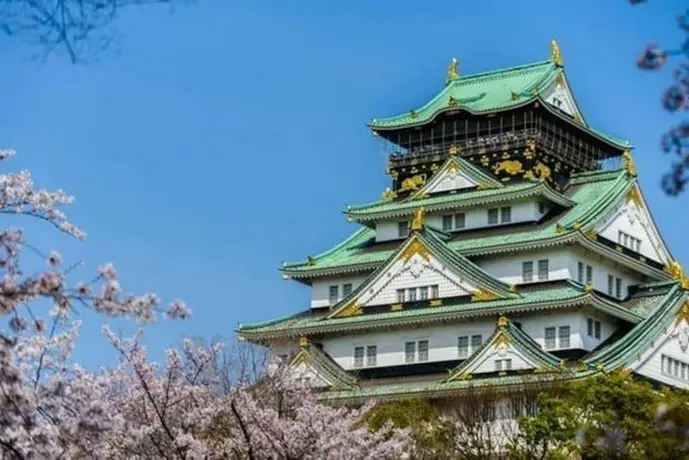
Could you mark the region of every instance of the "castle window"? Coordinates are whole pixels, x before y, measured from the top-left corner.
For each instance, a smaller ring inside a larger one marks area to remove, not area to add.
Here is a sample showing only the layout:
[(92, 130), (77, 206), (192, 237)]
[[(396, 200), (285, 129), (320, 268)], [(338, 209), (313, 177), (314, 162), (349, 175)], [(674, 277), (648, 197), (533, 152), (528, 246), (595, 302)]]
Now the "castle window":
[(330, 286), (329, 287), (329, 301), (330, 305), (333, 305), (337, 303), (339, 299), (339, 286), (337, 285), (332, 285)]
[(398, 222), (398, 237), (403, 238), (405, 238), (409, 236), (409, 223), (408, 221), (404, 221), (402, 222)]
[(511, 207), (503, 207), (500, 209), (501, 215), (501, 223), (507, 223), (511, 222)]
[(488, 210), (488, 223), (489, 225), (493, 225), (498, 224), (498, 212), (499, 212), (497, 208), (493, 208)]
[(546, 328), (545, 329), (545, 349), (552, 349), (556, 348), (556, 328), (554, 327), (548, 327)]
[(661, 355), (661, 370), (663, 374), (679, 379), (686, 381), (689, 381), (689, 364), (665, 355)]
[(397, 292), (397, 302), (400, 303), (404, 303), (406, 300), (405, 291), (406, 293), (405, 289), (399, 289), (395, 292)]
[(352, 284), (350, 283), (345, 283), (347, 284), (343, 284), (343, 297), (345, 297), (351, 294), (352, 290)]
[(408, 301), (412, 302), (417, 300), (417, 289), (415, 288), (411, 288), (409, 289), (408, 290)]
[(618, 243), (622, 246), (626, 247), (636, 252), (640, 252), (641, 240), (626, 233), (618, 230)]
[(608, 295), (613, 296), (614, 284), (614, 276), (610, 274), (608, 274), (608, 278), (607, 291)]
[(495, 362), (495, 370), (498, 371), (507, 371), (512, 370), (512, 359), (496, 359)]
[(579, 283), (584, 284), (584, 266), (583, 262), (579, 261), (578, 263), (577, 280)]
[(424, 362), (428, 361), (429, 357), (429, 341), (427, 340), (422, 340), (418, 342), (418, 361), (420, 362)]
[(539, 260), (538, 263), (538, 280), (547, 280), (549, 277), (549, 261), (550, 260), (547, 259), (543, 260)]
[(373, 367), (377, 365), (377, 346), (375, 345), (371, 345), (366, 347), (366, 363), (367, 367)]
[(458, 337), (458, 357), (461, 359), (467, 358), (469, 355), (469, 337), (467, 336), (462, 336)]
[(443, 231), (451, 231), (453, 228), (453, 216), (451, 215), (447, 215), (442, 217), (442, 227)]
[(432, 299), (439, 298), (439, 285), (432, 285), (431, 288), (431, 297)]
[(558, 344), (559, 348), (570, 348), (570, 326), (560, 326), (558, 329)]
[(616, 297), (618, 298), (622, 298), (622, 281), (620, 278), (616, 278), (615, 289)]
[(587, 335), (596, 339), (601, 339), (601, 322), (592, 318), (587, 318)]
[(465, 224), (466, 218), (465, 213), (459, 213), (455, 215), (455, 229), (463, 229), (465, 228)]
[(476, 335), (472, 335), (471, 337), (471, 341), (472, 353), (476, 352), (481, 346), (482, 344), (482, 335), (478, 334)]
[(593, 281), (593, 267), (589, 265), (587, 265), (586, 268), (586, 283), (592, 283)]
[(357, 368), (363, 368), (364, 366), (364, 347), (355, 347), (354, 350), (354, 367)]
[(426, 285), (425, 287), (420, 287), (419, 290), (419, 299), (422, 300), (427, 300), (428, 298), (428, 293), (429, 289)]
[(412, 363), (415, 361), (416, 347), (416, 342), (411, 341), (413, 342), (405, 342), (405, 363)]
[(533, 281), (533, 262), (531, 261), (526, 261), (522, 263), (522, 278), (524, 282), (529, 282)]

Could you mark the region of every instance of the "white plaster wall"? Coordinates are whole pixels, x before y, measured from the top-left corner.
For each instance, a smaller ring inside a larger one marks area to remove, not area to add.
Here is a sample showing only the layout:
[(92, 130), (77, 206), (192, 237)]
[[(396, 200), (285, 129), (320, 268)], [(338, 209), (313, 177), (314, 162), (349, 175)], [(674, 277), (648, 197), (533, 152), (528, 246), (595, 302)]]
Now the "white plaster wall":
[[(583, 311), (581, 316), (579, 317), (580, 321), (578, 328), (580, 332), (582, 348), (589, 351), (594, 349), (615, 332), (618, 327), (618, 322), (616, 319), (594, 309), (588, 309)], [(591, 318), (595, 321), (600, 321), (601, 325), (601, 334), (600, 339), (595, 339), (595, 323), (594, 325), (593, 336), (588, 336), (588, 318)]]
[[(543, 96), (546, 102), (573, 117), (576, 112), (576, 106), (569, 90), (563, 86), (555, 83), (544, 92)], [(555, 98), (557, 98), (561, 103), (556, 103)]]
[[(606, 294), (608, 293), (608, 274), (612, 274), (615, 279), (619, 277), (622, 281), (622, 299), (626, 298), (628, 287), (634, 285), (644, 282), (644, 276), (626, 268), (599, 255), (577, 248), (568, 249), (570, 266), (569, 269), (573, 280), (578, 281), (578, 262), (580, 261), (593, 267), (593, 280), (592, 282), (594, 290)], [(616, 294), (613, 289), (613, 296)]]
[(626, 199), (619, 204), (607, 215), (602, 219), (597, 228), (600, 235), (616, 243), (618, 242), (619, 230), (641, 240), (640, 249), (640, 253), (646, 257), (662, 263), (668, 262), (668, 256), (665, 252), (662, 242), (655, 226), (645, 210), (639, 209), (636, 204)]
[(622, 280), (622, 294), (624, 299), (629, 286), (639, 284), (644, 281), (644, 277), (639, 274), (606, 259), (600, 256), (578, 248), (559, 248), (551, 250), (530, 252), (518, 254), (475, 259), (477, 264), (493, 276), (504, 282), (519, 285), (525, 284), (522, 277), (522, 263), (526, 261), (534, 262), (534, 282), (538, 282), (537, 276), (538, 272), (538, 260), (549, 259), (549, 280), (559, 280), (570, 279), (578, 281), (578, 262), (582, 261), (585, 266), (590, 264), (593, 268), (593, 286), (596, 291), (607, 294), (608, 273)]
[[(346, 369), (354, 369), (354, 347), (373, 345), (377, 345), (377, 367), (404, 365), (404, 344), (408, 341), (429, 340), (429, 361), (442, 361), (458, 359), (457, 341), (459, 336), (469, 336), (481, 333), (484, 343), (496, 329), (496, 318), (492, 317), (473, 321), (460, 322), (450, 325), (438, 325), (406, 330), (385, 331), (368, 334), (349, 335), (336, 337), (327, 337), (322, 340), (323, 348), (339, 365)], [(586, 318), (591, 315), (586, 311), (571, 311), (549, 312), (544, 314), (519, 317), (509, 317), (514, 321), (520, 323), (523, 331), (529, 335), (543, 348), (546, 327), (570, 326), (570, 349), (592, 349), (594, 344), (586, 338)], [(614, 330), (614, 320), (604, 318), (601, 340), (605, 340)], [(517, 361), (513, 361), (513, 369), (517, 365)], [(493, 366), (492, 359), (489, 366)]]
[(322, 342), (324, 351), (330, 355), (339, 365), (346, 369), (354, 369), (354, 347), (358, 346), (377, 345), (377, 366), (379, 367), (405, 364), (404, 344), (408, 341), (429, 340), (429, 361), (441, 361), (458, 359), (457, 341), (459, 336), (468, 336), (482, 334), (484, 342), (492, 334), (496, 327), (495, 318), (485, 319), (485, 320), (447, 325), (431, 326), (424, 328), (396, 331), (379, 332), (366, 335), (343, 336), (330, 338), (325, 338)]
[(343, 284), (352, 283), (352, 290), (356, 289), (357, 287), (367, 279), (364, 275), (358, 277), (343, 277), (323, 278), (313, 282), (311, 288), (311, 308), (316, 308), (327, 307), (330, 305), (329, 298), (329, 289), (331, 285), (339, 285), (339, 300), (343, 299)]
[[(459, 231), (487, 227), (496, 227), (504, 224), (488, 225), (488, 209), (510, 206), (512, 208), (511, 215), (511, 221), (507, 225), (522, 222), (532, 222), (538, 220), (543, 215), (539, 213), (538, 206), (538, 202), (536, 199), (527, 201), (497, 204), (478, 208), (462, 209), (451, 211), (428, 213), (425, 217), (426, 224), (438, 229), (442, 229), (442, 215), (456, 214), (461, 212), (465, 212), (465, 228)], [(376, 224), (376, 241), (380, 242), (398, 239), (402, 239), (398, 236), (398, 222), (405, 219), (399, 219), (392, 221), (381, 221)]]
[(476, 260), (477, 265), (484, 269), (494, 277), (506, 283), (515, 284), (519, 285), (524, 284), (522, 276), (522, 263), (528, 261), (534, 262), (534, 278), (533, 282), (538, 282), (538, 261), (545, 259), (549, 260), (549, 271), (548, 280), (566, 279), (570, 278), (570, 265), (569, 254), (566, 249), (558, 249), (548, 251), (537, 251), (512, 255), (504, 255), (488, 258), (481, 258)]

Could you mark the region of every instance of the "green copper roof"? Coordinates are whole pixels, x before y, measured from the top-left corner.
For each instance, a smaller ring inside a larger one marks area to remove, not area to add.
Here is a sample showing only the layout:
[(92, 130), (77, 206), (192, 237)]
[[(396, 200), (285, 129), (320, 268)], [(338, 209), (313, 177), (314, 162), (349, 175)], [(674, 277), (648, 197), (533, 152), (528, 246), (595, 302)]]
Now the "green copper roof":
[(292, 361), (291, 366), (296, 366), (302, 362), (306, 363), (312, 367), (314, 371), (331, 384), (333, 390), (351, 389), (357, 387), (357, 379), (349, 374), (326, 354), (316, 346), (308, 344), (301, 347), (299, 352)]
[[(407, 113), (387, 118), (374, 119), (369, 126), (374, 130), (388, 130), (423, 125), (430, 121), (441, 112), (460, 109), (475, 114), (483, 114), (516, 108), (540, 100), (545, 108), (552, 113), (568, 121), (582, 130), (621, 149), (631, 149), (629, 141), (592, 129), (582, 121), (581, 125), (562, 115), (542, 100), (540, 94), (551, 86), (561, 74), (564, 78), (564, 70), (550, 61), (544, 61), (503, 69), (463, 76), (451, 82), (438, 94), (422, 107)], [(456, 102), (455, 106), (450, 104), (451, 96)]]
[[(387, 129), (425, 123), (442, 111), (454, 108), (460, 108), (477, 114), (497, 111), (519, 106), (530, 100), (540, 91), (545, 89), (553, 83), (559, 71), (558, 67), (550, 61), (546, 61), (509, 68), (464, 76), (449, 83), (441, 92), (422, 107), (414, 111), (414, 115), (407, 113), (392, 117), (379, 119), (374, 119), (371, 123), (372, 129)], [(457, 101), (457, 107), (450, 107), (448, 104), (451, 96)], [(513, 97), (513, 93), (518, 94), (520, 97)]]
[(441, 306), (372, 313), (347, 317), (327, 318), (329, 312), (323, 313), (313, 312), (308, 310), (289, 317), (258, 324), (240, 325), (238, 333), (249, 340), (258, 340), (289, 336), (295, 337), (326, 333), (396, 327), (464, 319), (469, 317), (506, 315), (537, 310), (542, 311), (577, 306), (588, 305), (614, 316), (633, 323), (639, 322), (643, 317), (614, 302), (606, 300), (594, 293), (586, 293), (581, 285), (573, 282), (562, 282), (522, 290), (517, 297), (489, 301), (449, 303)]
[[(564, 196), (576, 204), (557, 219), (538, 224), (522, 226), (520, 230), (495, 228), (485, 232), (477, 231), (457, 232), (448, 244), (451, 249), (461, 252), (465, 255), (480, 254), (505, 248), (516, 250), (522, 245), (541, 243), (556, 243), (564, 237), (556, 233), (556, 226), (560, 221), (570, 231), (576, 221), (593, 214), (598, 214), (601, 209), (612, 204), (611, 198), (619, 196), (620, 190), (624, 189), (633, 179), (621, 169), (614, 172), (604, 171), (573, 176), (572, 185), (565, 191)], [(375, 229), (361, 228), (346, 240), (333, 248), (304, 262), (290, 263), (283, 265), (283, 273), (294, 278), (305, 278), (313, 276), (324, 276), (360, 270), (371, 270), (389, 258), (399, 245), (401, 241), (392, 241), (384, 243), (375, 243)], [(541, 186), (527, 183), (514, 185), (499, 189), (479, 191), (475, 193), (490, 192), (510, 193), (517, 190), (522, 192), (530, 187)], [(457, 193), (454, 199), (463, 200)]]
[(381, 201), (366, 205), (349, 207), (346, 215), (352, 220), (358, 222), (366, 222), (374, 220), (407, 216), (422, 206), (428, 212), (432, 212), (484, 205), (533, 197), (540, 197), (564, 207), (572, 207), (575, 203), (544, 183), (524, 182), (503, 188), (478, 190), (461, 193), (440, 195), (421, 199), (407, 199), (397, 202)]

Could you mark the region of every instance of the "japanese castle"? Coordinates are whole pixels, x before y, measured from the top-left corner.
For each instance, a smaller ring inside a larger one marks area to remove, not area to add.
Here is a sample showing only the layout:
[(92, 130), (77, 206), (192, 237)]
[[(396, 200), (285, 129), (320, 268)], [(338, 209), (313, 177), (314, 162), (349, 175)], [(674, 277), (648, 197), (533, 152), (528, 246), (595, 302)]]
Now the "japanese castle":
[(689, 280), (663, 241), (639, 185), (629, 142), (604, 133), (589, 125), (574, 98), (557, 43), (553, 40), (549, 60), (484, 73), (461, 75), (453, 58), (442, 90), (421, 108), (392, 117), (371, 120), (369, 127), (388, 150), (391, 184), (376, 202), (346, 207), (346, 218), (357, 227), (353, 234), (326, 251), (299, 262), (282, 264), (282, 277), (311, 286), (311, 303), (293, 315), (264, 323), (239, 326), (238, 333), (243, 340), (267, 346), (290, 365), (309, 376), (325, 401), (338, 402), (415, 397), (446, 398), (480, 385), (509, 386), (530, 375), (545, 377), (566, 370), (573, 379), (621, 369), (656, 383), (689, 388)]

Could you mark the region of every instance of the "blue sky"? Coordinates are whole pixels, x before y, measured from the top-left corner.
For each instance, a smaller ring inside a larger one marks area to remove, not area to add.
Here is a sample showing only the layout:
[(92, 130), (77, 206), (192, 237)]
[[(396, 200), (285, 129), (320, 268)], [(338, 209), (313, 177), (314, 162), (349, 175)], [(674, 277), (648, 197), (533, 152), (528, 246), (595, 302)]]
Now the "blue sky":
[[(30, 168), (40, 186), (65, 188), (78, 198), (69, 214), (90, 233), (86, 243), (75, 243), (41, 226), (30, 226), (32, 242), (43, 249), (58, 248), (68, 261), (84, 260), (83, 277), (104, 260), (116, 263), (125, 290), (157, 292), (163, 299), (184, 298), (195, 312), (188, 322), (163, 321), (149, 328), (147, 340), (156, 353), (183, 337), (231, 337), (238, 323), (261, 321), (300, 310), (308, 304), (309, 288), (279, 278), (280, 260), (299, 260), (327, 249), (354, 230), (341, 214), (345, 205), (371, 201), (388, 185), (383, 152), (364, 124), (373, 117), (390, 116), (421, 105), (441, 90), (448, 62), (455, 55), (460, 61), (460, 73), (470, 73), (546, 59), (552, 36), (560, 43), (569, 79), (589, 124), (632, 141), (644, 191), (668, 244), (678, 259), (689, 264), (689, 248), (685, 243), (689, 195), (675, 199), (664, 196), (658, 185), (669, 160), (659, 152), (659, 137), (676, 119), (662, 111), (659, 100), (670, 73), (642, 73), (634, 67), (635, 56), (649, 40), (676, 45), (682, 37), (674, 19), (685, 6), (681, 1), (650, 1), (648, 5), (630, 7), (627, 1), (417, 1), (341, 2), (306, 0), (295, 2), (204, 0), (195, 4), (131, 9), (122, 13), (111, 29), (119, 41), (96, 62), (74, 66), (65, 58), (32, 59), (37, 50), (14, 38), (0, 41), (2, 108), (0, 115), (0, 144), (18, 150), (11, 169)], [(76, 356), (89, 366), (110, 361), (113, 353), (99, 336), (100, 319), (84, 314), (87, 323)]]

